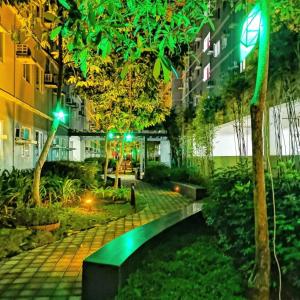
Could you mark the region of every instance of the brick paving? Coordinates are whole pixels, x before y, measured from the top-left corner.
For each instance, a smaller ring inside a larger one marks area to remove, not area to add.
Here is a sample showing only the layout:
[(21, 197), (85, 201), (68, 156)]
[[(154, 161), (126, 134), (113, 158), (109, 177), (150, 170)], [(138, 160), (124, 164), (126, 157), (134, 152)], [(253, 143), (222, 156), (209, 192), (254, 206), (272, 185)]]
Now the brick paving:
[[(151, 186), (143, 182), (139, 182), (136, 187), (137, 195), (137, 201), (143, 197), (148, 204), (142, 211), (109, 223), (105, 225), (101, 225), (68, 237), (54, 243), (31, 250), (0, 262), (0, 299), (13, 299), (22, 300), (35, 299), (40, 300), (55, 299), (70, 300), (81, 299), (81, 289), (82, 261), (89, 255), (114, 238), (134, 228), (147, 223), (168, 213), (177, 210), (191, 202), (191, 201), (177, 193)], [(127, 180), (127, 185), (131, 182)]]

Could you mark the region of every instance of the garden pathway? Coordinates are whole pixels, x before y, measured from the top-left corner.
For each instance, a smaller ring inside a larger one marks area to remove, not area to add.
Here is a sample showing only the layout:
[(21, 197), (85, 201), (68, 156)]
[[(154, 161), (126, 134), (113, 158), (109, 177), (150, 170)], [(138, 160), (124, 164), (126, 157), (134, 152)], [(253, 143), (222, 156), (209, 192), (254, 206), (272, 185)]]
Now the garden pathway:
[(143, 210), (137, 213), (97, 227), (70, 236), (52, 244), (37, 248), (0, 262), (0, 299), (15, 299), (19, 300), (32, 299), (44, 300), (49, 299), (66, 299), (70, 300), (77, 299), (81, 299), (81, 287), (82, 265), (83, 259), (98, 249), (103, 245), (118, 236), (134, 228), (149, 222), (172, 211), (177, 210), (191, 202), (188, 199), (177, 193), (155, 187), (139, 181), (136, 188), (137, 194), (137, 201), (143, 197), (148, 204)]

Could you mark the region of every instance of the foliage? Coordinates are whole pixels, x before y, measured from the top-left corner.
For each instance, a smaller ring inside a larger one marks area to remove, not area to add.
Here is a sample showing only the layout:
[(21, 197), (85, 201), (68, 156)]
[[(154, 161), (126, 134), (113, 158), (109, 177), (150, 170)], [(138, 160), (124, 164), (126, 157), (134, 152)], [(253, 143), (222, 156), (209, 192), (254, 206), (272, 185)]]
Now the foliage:
[(79, 179), (82, 187), (87, 188), (97, 184), (97, 180), (101, 179), (96, 177), (97, 173), (101, 171), (99, 165), (93, 165), (80, 162), (68, 161), (53, 161), (51, 162), (46, 162), (42, 172), (42, 176), (51, 176), (56, 175), (63, 178), (74, 179)]
[[(208, 224), (214, 227), (218, 231), (220, 244), (235, 257), (246, 280), (250, 276), (254, 262), (255, 251), (254, 240), (254, 233), (253, 192), (253, 187), (251, 173), (245, 165), (238, 166), (219, 170), (215, 173), (211, 183), (211, 187), (209, 200), (204, 204), (204, 212)], [(300, 189), (299, 180), (300, 173), (289, 165), (280, 164), (280, 171), (278, 177), (274, 177), (274, 182), (276, 205), (277, 227), (276, 249), (282, 269), (284, 275), (284, 279), (296, 288), (300, 286), (299, 276), (300, 230), (300, 226), (297, 215), (299, 215), (300, 210), (299, 199)], [(270, 245), (272, 245), (273, 221), (273, 210), (271, 196), (270, 176), (267, 174), (266, 178), (267, 198), (269, 220), (270, 236)], [(277, 272), (274, 260), (272, 261), (273, 283), (278, 279)]]
[(166, 181), (170, 179), (170, 167), (162, 163), (154, 161), (148, 161), (145, 170), (145, 175), (144, 180), (147, 182), (154, 184), (160, 185), (164, 183)]
[(50, 205), (52, 206), (30, 207), (18, 207), (15, 211), (16, 225), (30, 226), (35, 225), (44, 225), (56, 223), (59, 221), (58, 215), (58, 211), (59, 207), (58, 206)]
[(190, 43), (197, 35), (204, 24), (208, 22), (213, 26), (209, 18), (210, 10), (206, 1), (189, 0), (183, 3), (185, 5), (177, 5), (177, 2), (153, 1), (149, 0), (141, 1), (114, 1), (108, 0), (104, 3), (97, 1), (63, 1), (69, 5), (63, 5), (69, 13), (69, 21), (60, 24), (62, 34), (67, 43), (67, 47), (72, 53), (75, 64), (79, 65), (84, 75), (88, 73), (90, 54), (96, 52), (104, 59), (115, 53), (121, 53), (123, 58), (122, 62), (123, 68), (121, 75), (124, 79), (132, 62), (137, 61), (144, 56), (150, 53), (155, 61), (153, 74), (157, 79), (161, 72), (167, 82), (170, 78), (170, 69), (175, 70), (169, 58), (181, 53), (181, 47)]
[(189, 234), (179, 235), (174, 234), (166, 239), (163, 239), (164, 243), (148, 252), (146, 257), (137, 271), (129, 276), (127, 285), (122, 288), (116, 299), (198, 299), (209, 300), (224, 299), (238, 300), (246, 299), (242, 296), (243, 292), (240, 275), (233, 267), (232, 259), (225, 255), (217, 248), (215, 240), (210, 236), (201, 235), (199, 236)]
[(99, 187), (101, 188), (94, 187), (92, 190), (93, 194), (99, 199), (103, 199), (116, 201), (121, 200), (129, 201), (130, 197), (130, 189), (128, 188), (122, 187), (124, 188), (120, 188), (114, 189), (116, 188), (109, 187), (103, 188), (105, 187)]
[(167, 132), (168, 138), (170, 142), (171, 149), (172, 165), (177, 166), (177, 167), (181, 166), (182, 151), (181, 146), (181, 131), (183, 119), (180, 113), (176, 112), (175, 109), (171, 109), (170, 114), (171, 115), (166, 116), (166, 118), (163, 124), (164, 127)]
[(198, 169), (194, 167), (180, 167), (176, 168), (171, 168), (171, 177), (170, 177), (172, 181), (179, 181), (179, 182), (195, 184), (200, 185), (204, 187), (207, 185), (207, 181), (205, 177), (201, 175)]

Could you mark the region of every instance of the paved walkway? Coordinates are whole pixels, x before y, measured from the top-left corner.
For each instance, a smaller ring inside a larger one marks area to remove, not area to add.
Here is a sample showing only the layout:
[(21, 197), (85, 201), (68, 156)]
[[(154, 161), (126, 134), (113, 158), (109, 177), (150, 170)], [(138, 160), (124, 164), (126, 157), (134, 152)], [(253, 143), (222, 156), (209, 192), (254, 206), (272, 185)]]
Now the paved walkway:
[(120, 219), (116, 221), (87, 230), (71, 236), (52, 244), (37, 248), (0, 262), (0, 299), (14, 299), (18, 300), (27, 299), (38, 299), (42, 300), (51, 299), (66, 299), (70, 300), (81, 299), (81, 287), (82, 265), (83, 259), (98, 249), (103, 245), (118, 236), (134, 228), (149, 222), (165, 214), (178, 209), (188, 204), (190, 201), (179, 194), (162, 189), (157, 188), (141, 182), (137, 186), (137, 202), (140, 197), (144, 197), (147, 202), (147, 207), (138, 213)]

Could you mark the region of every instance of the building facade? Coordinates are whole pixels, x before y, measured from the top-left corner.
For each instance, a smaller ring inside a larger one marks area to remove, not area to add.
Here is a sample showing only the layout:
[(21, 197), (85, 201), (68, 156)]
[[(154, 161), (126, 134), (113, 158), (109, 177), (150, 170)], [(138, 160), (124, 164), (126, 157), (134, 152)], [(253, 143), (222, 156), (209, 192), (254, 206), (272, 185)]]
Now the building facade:
[[(30, 169), (34, 167), (42, 150), (50, 128), (56, 103), (56, 97), (58, 66), (56, 62), (48, 52), (41, 46), (40, 39), (42, 32), (49, 27), (49, 23), (44, 17), (46, 7), (37, 4), (30, 7), (35, 21), (30, 32), (25, 28), (18, 8), (3, 4), (0, 8), (0, 169)], [(90, 130), (86, 112), (86, 105), (75, 92), (74, 88), (70, 86), (64, 86), (62, 96), (62, 106), (67, 115), (67, 121), (60, 126), (48, 156), (48, 160), (83, 160), (87, 157), (93, 156), (99, 152), (95, 145), (97, 141), (89, 141), (76, 137), (69, 137), (68, 132), (70, 128), (81, 131)]]

